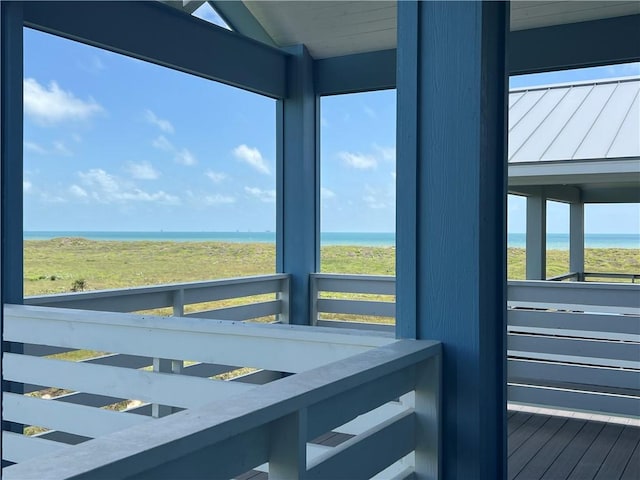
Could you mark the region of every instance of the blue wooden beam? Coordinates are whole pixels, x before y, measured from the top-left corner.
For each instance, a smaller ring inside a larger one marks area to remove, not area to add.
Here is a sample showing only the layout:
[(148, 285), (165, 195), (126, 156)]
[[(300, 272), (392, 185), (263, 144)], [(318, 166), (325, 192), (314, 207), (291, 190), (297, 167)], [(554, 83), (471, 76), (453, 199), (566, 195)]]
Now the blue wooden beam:
[(507, 95), (506, 44), (509, 2), (422, 2), (398, 1), (398, 76), (397, 239), (398, 243), (397, 274), (398, 335), (409, 336), (414, 322), (417, 337), (443, 341), (443, 410), (441, 479), (506, 479), (506, 167)]
[(329, 95), (351, 93), (362, 91), (370, 91), (395, 88), (396, 78), (396, 49), (349, 55), (317, 60), (315, 64), (316, 78), (316, 94), (321, 95)]
[[(3, 304), (8, 303), (22, 304), (23, 299), (23, 117), (23, 45), (22, 2), (0, 2), (0, 236), (1, 240), (0, 255), (0, 333), (4, 339)], [(22, 384), (6, 381), (2, 378), (2, 390), (22, 394)], [(15, 343), (2, 341), (2, 352), (22, 353), (22, 345)], [(21, 432), (23, 426), (10, 422), (2, 421), (3, 430)]]
[(286, 53), (241, 35), (216, 26), (166, 5), (156, 2), (91, 1), (87, 2), (65, 1), (59, 2), (36, 1), (24, 3), (24, 21), (27, 26), (188, 73), (231, 85), (275, 98), (283, 98), (286, 93), (285, 73)]
[(269, 34), (264, 29), (245, 5), (240, 1), (218, 0), (210, 0), (209, 3), (231, 29), (245, 36), (277, 48), (277, 46)]
[(309, 274), (319, 270), (319, 174), (318, 129), (319, 101), (314, 92), (313, 75), (313, 60), (303, 45), (288, 48), (292, 55), (289, 62), (287, 82), (290, 88), (288, 97), (277, 104), (277, 247), (277, 271), (291, 274), (289, 301), (289, 322), (296, 324), (310, 324), (310, 287)]
[[(511, 75), (640, 61), (640, 15), (628, 16), (563, 25), (510, 32), (508, 42), (509, 71)], [(330, 95), (372, 90), (395, 88), (396, 82), (396, 54), (394, 49), (316, 60), (316, 90), (319, 95)], [(398, 37), (402, 36), (403, 32), (398, 31)]]
[(640, 14), (619, 17), (511, 32), (509, 39), (509, 68), (512, 75), (605, 65), (640, 61)]

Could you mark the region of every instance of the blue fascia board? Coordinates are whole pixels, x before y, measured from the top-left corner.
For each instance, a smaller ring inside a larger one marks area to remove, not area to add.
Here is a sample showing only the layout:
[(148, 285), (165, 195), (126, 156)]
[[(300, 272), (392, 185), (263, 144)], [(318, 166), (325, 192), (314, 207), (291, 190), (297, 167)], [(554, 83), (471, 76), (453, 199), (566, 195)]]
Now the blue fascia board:
[(315, 73), (316, 95), (330, 95), (352, 93), (362, 91), (370, 91), (395, 88), (396, 80), (396, 49), (390, 49), (381, 51), (362, 53), (317, 60), (315, 62)]
[(283, 98), (286, 93), (286, 71), (287, 53), (236, 33), (214, 25), (158, 2), (133, 2), (111, 1), (80, 2), (70, 1), (36, 1), (24, 3), (24, 25), (30, 27), (171, 68), (275, 98)]
[[(509, 70), (512, 75), (640, 61), (640, 15), (627, 16), (511, 32), (508, 38), (508, 47)], [(316, 80), (316, 93), (321, 96), (396, 88), (396, 49), (387, 50), (315, 60)]]
[(557, 70), (624, 63), (640, 61), (640, 14), (619, 17), (511, 32), (509, 36), (508, 50), (509, 68), (511, 75), (534, 73)]

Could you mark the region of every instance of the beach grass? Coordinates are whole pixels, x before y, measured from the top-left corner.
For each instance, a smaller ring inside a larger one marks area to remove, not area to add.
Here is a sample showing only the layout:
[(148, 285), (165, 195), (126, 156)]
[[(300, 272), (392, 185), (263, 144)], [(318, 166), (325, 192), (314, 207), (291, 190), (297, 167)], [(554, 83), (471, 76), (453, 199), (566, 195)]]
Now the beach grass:
[[(141, 241), (99, 241), (76, 238), (57, 238), (49, 240), (28, 240), (24, 242), (24, 296), (70, 292), (74, 290), (96, 290), (205, 280), (275, 273), (275, 248), (273, 244), (255, 243)], [(321, 252), (321, 272), (383, 275), (395, 275), (395, 247), (338, 246), (324, 246)], [(599, 248), (585, 250), (585, 270), (591, 272), (640, 273), (640, 249)], [(526, 255), (523, 248), (508, 248), (508, 279), (524, 279)], [(547, 256), (547, 275), (552, 276), (569, 272), (568, 250), (549, 250)]]

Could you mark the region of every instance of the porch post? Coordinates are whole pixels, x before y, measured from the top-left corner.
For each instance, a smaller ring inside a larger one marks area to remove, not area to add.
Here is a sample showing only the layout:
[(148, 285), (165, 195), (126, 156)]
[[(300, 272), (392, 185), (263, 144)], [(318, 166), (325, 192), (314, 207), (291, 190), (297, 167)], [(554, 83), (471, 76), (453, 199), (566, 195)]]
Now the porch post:
[[(397, 246), (397, 336), (405, 338), (435, 339), (443, 342), (443, 402), (441, 478), (506, 479), (506, 125), (507, 71), (505, 63), (506, 34), (509, 23), (509, 2), (424, 2), (398, 1), (398, 23)], [(417, 478), (430, 478), (426, 465), (416, 465)]]
[[(5, 303), (22, 303), (23, 299), (23, 205), (23, 142), (23, 26), (21, 2), (0, 2), (0, 218), (0, 236), (1, 240), (0, 257), (0, 323), (2, 336), (4, 331), (3, 307)], [(2, 379), (2, 391), (22, 393), (22, 385)], [(2, 341), (2, 352), (21, 353), (23, 345)], [(22, 431), (22, 426), (8, 422), (2, 422), (3, 430)]]
[(580, 202), (570, 203), (570, 225), (569, 238), (570, 244), (569, 248), (570, 260), (570, 272), (578, 272), (578, 276), (577, 281), (584, 281), (584, 245), (585, 241), (584, 226), (584, 203)]
[(291, 274), (289, 302), (289, 324), (310, 324), (310, 289), (309, 274), (317, 271), (319, 251), (319, 213), (317, 143), (318, 111), (313, 79), (313, 60), (304, 46), (300, 45), (287, 49), (291, 55), (287, 64), (287, 98), (278, 101), (277, 110), (277, 193), (277, 271)]
[(539, 195), (526, 197), (526, 279), (533, 280), (546, 280), (546, 197), (542, 191)]

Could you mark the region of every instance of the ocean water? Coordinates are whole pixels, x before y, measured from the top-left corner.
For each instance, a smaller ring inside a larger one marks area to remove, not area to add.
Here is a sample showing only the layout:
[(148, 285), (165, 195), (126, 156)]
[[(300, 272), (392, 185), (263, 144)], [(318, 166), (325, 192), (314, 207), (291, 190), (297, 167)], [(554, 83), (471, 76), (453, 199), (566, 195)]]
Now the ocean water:
[[(275, 232), (126, 232), (112, 231), (108, 232), (90, 231), (24, 231), (24, 240), (45, 240), (61, 237), (80, 237), (93, 240), (130, 241), (156, 241), (201, 242), (211, 241), (249, 243), (275, 243)], [(391, 232), (360, 233), (354, 232), (325, 232), (321, 234), (321, 245), (391, 246), (395, 246), (395, 234)], [(633, 248), (640, 249), (640, 234), (585, 234), (585, 247), (590, 248)], [(547, 235), (547, 249), (569, 250), (569, 238), (567, 234), (556, 234), (552, 233)], [(524, 233), (509, 233), (508, 238), (508, 246), (524, 248), (526, 237)]]

